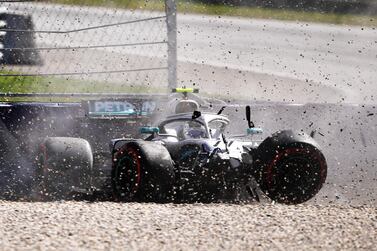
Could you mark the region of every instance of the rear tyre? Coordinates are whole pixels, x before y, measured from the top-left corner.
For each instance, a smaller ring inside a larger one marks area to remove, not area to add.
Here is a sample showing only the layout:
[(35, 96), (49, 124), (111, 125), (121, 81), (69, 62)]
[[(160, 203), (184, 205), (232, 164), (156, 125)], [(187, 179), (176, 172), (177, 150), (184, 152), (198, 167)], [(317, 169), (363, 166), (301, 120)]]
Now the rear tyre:
[(74, 199), (76, 194), (80, 192), (89, 191), (91, 186), (93, 159), (92, 151), (90, 145), (86, 140), (78, 138), (60, 137), (49, 137), (44, 140), (40, 146), (39, 153), (37, 159), (37, 168), (36, 172), (37, 176), (36, 193), (37, 198), (43, 200), (59, 200)]
[(30, 163), (29, 156), (25, 153), (25, 149), (22, 148), (22, 143), (16, 139), (0, 119), (0, 200), (4, 199), (9, 200), (25, 200), (29, 199), (31, 187), (34, 181), (33, 177), (34, 171), (34, 166)]
[(134, 141), (127, 143), (116, 152), (113, 157), (112, 180), (113, 191), (114, 199), (118, 201), (142, 201), (169, 202), (173, 200), (173, 194), (175, 178), (174, 167), (171, 157), (167, 149), (160, 144), (153, 142)]
[(325, 181), (327, 173), (327, 166), (326, 161), (317, 144), (313, 139), (306, 135), (302, 135), (295, 134), (291, 131), (281, 131), (264, 140), (257, 150), (257, 153), (254, 159), (255, 173), (255, 177), (261, 189), (269, 198), (280, 203), (291, 204), (297, 204), (305, 202), (315, 196), (321, 188)]

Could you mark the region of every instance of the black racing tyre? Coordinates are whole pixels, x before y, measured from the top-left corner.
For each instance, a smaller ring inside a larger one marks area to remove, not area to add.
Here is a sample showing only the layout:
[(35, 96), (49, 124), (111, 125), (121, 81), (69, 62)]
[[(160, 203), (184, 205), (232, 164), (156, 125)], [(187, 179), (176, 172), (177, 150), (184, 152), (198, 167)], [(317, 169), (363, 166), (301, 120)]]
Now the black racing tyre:
[(170, 155), (167, 149), (159, 143), (144, 141), (136, 141), (127, 143), (118, 150), (113, 156), (112, 183), (114, 199), (118, 201), (143, 201), (168, 202), (173, 200), (173, 194), (175, 179), (174, 165)]
[(4, 199), (11, 200), (28, 199), (33, 182), (34, 166), (30, 162), (29, 156), (25, 152), (25, 150), (21, 148), (21, 142), (17, 138), (13, 136), (4, 123), (0, 119), (0, 200)]
[(327, 166), (325, 158), (314, 139), (304, 134), (296, 134), (291, 131), (281, 131), (264, 140), (258, 148), (254, 160), (255, 177), (261, 189), (269, 198), (280, 203), (289, 204), (297, 204), (305, 202), (315, 196), (322, 187), (326, 179), (327, 171)]
[(91, 186), (93, 159), (92, 151), (89, 142), (81, 138), (59, 137), (47, 137), (40, 145), (37, 158), (36, 181), (35, 191), (39, 200), (65, 200), (74, 199), (74, 196), (80, 191), (89, 190)]

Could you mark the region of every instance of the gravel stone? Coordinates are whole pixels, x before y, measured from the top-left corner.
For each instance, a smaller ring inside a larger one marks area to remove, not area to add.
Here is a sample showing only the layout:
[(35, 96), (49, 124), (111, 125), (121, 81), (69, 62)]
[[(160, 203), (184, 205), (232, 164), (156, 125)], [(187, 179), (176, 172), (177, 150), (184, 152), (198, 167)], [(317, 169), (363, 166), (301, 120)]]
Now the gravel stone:
[(318, 250), (336, 250), (375, 249), (377, 245), (377, 211), (375, 206), (315, 205), (305, 204), (292, 206), (264, 203), (258, 204), (181, 204), (125, 203), (103, 202), (56, 202), (40, 203), (0, 201), (0, 250)]

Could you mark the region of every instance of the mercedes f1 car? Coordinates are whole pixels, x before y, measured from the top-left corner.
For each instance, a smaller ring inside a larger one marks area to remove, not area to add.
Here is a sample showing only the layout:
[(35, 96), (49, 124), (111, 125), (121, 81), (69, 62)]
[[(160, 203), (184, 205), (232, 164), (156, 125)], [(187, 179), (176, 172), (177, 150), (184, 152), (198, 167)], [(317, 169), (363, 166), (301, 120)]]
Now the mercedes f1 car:
[[(250, 107), (246, 105), (246, 116), (247, 126), (244, 135), (227, 136), (225, 132), (230, 120), (222, 114), (223, 108), (217, 113), (200, 112), (198, 102), (188, 99), (184, 89), (184, 98), (175, 102), (175, 113), (158, 122), (155, 126), (140, 126), (140, 133), (146, 136), (135, 139), (123, 137), (111, 140), (108, 152), (108, 161), (98, 162), (98, 151), (94, 151), (89, 139), (77, 137), (46, 137), (39, 146), (34, 160), (37, 164), (33, 193), (45, 199), (65, 199), (76, 194), (90, 194), (103, 193), (105, 197), (120, 201), (188, 202), (207, 202), (237, 199), (241, 191), (245, 191), (250, 197), (258, 199), (258, 190), (274, 201), (287, 204), (296, 204), (304, 202), (315, 196), (325, 182), (327, 171), (326, 161), (317, 143), (308, 135), (291, 131), (279, 131), (262, 141), (254, 140), (255, 135), (262, 133), (262, 129), (256, 128), (251, 120)], [(108, 103), (110, 104), (96, 103), (93, 109), (97, 115), (103, 116), (122, 104)], [(92, 135), (97, 138), (102, 135)]]

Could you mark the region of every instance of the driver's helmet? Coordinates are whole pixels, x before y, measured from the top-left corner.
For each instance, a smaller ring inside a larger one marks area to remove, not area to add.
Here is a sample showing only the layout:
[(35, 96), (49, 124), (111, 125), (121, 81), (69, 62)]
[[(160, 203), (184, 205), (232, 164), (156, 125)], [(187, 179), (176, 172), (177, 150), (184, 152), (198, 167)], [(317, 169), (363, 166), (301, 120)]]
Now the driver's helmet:
[(184, 134), (186, 138), (195, 139), (202, 138), (206, 138), (206, 131), (204, 126), (199, 123), (195, 121), (192, 121), (188, 122), (184, 129)]

